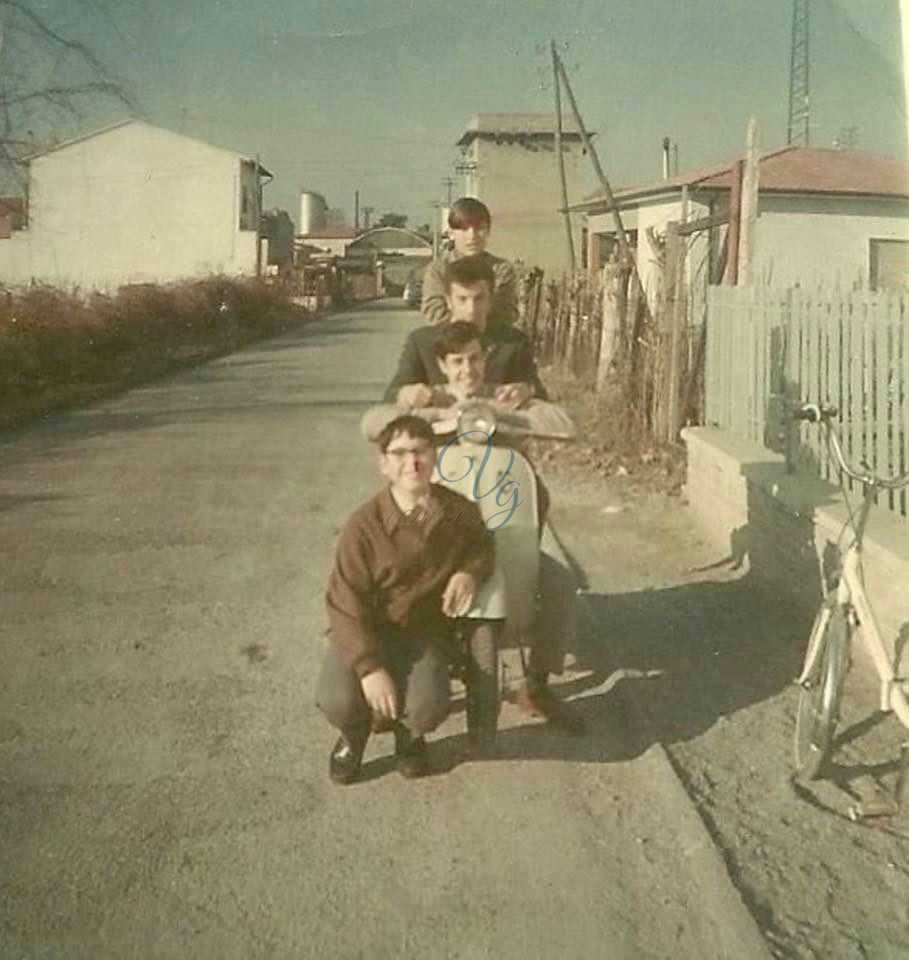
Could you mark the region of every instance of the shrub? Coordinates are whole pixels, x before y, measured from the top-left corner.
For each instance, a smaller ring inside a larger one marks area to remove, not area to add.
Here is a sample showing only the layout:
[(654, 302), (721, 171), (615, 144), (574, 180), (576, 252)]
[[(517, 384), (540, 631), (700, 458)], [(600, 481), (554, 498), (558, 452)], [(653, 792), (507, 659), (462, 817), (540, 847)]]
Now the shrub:
[(304, 319), (304, 311), (291, 303), (285, 287), (256, 280), (242, 280), (219, 276), (164, 286), (145, 284), (122, 287), (116, 295), (94, 294), (85, 297), (38, 283), (17, 291), (0, 288), (0, 426), (9, 426), (86, 396), (86, 388), (108, 389), (133, 384), (179, 364), (202, 360), (231, 350), (258, 337), (275, 334)]

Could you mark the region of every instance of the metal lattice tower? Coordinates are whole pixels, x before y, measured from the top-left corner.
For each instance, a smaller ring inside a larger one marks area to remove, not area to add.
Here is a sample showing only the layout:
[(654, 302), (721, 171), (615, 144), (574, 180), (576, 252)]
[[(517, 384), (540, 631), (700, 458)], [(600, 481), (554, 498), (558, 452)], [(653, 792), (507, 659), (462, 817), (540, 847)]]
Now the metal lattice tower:
[(793, 11), (791, 49), (787, 144), (808, 145), (810, 141), (810, 67), (809, 44), (809, 0), (793, 0)]

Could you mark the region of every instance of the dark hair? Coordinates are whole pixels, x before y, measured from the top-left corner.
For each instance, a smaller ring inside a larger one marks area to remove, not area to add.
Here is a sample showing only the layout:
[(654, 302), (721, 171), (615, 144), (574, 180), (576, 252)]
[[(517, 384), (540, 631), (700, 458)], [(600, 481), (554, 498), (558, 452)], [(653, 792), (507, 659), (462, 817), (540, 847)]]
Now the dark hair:
[(467, 345), (475, 341), (481, 341), (481, 332), (475, 324), (467, 321), (455, 321), (443, 325), (433, 345), (433, 352), (436, 359), (442, 360), (451, 353), (462, 353)]
[(464, 229), (473, 224), (484, 224), (488, 227), (491, 226), (491, 217), (489, 209), (479, 200), (469, 197), (457, 199), (452, 205), (448, 215), (448, 225), (450, 229)]
[(435, 435), (429, 422), (421, 417), (411, 414), (404, 414), (389, 422), (376, 437), (376, 442), (380, 451), (384, 454), (395, 435), (403, 434), (415, 439), (423, 439), (434, 445)]
[(449, 293), (452, 283), (457, 283), (464, 286), (472, 286), (481, 281), (485, 281), (488, 285), (491, 294), (495, 288), (495, 275), (488, 257), (482, 254), (472, 254), (472, 255), (448, 262), (445, 267), (443, 278), (444, 292)]

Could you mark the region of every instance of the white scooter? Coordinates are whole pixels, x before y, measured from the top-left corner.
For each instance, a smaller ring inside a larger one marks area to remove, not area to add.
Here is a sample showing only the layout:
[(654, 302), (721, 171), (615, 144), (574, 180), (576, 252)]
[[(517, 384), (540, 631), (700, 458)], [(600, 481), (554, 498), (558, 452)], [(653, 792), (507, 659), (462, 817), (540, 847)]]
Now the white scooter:
[(465, 683), (468, 737), (476, 746), (489, 746), (495, 739), (501, 697), (498, 674), (500, 645), (517, 645), (523, 662), (523, 646), (537, 615), (540, 560), (540, 529), (537, 479), (527, 458), (510, 446), (492, 443), (493, 436), (504, 439), (534, 436), (550, 439), (572, 439), (568, 434), (545, 434), (509, 425), (505, 419), (498, 420), (492, 407), (479, 401), (462, 408), (456, 419), (433, 422), (433, 431), (442, 438), (454, 434), (438, 453), (434, 479), (476, 503), (495, 538), (495, 570), (480, 589), (469, 612), (453, 624), (464, 656), (459, 676)]

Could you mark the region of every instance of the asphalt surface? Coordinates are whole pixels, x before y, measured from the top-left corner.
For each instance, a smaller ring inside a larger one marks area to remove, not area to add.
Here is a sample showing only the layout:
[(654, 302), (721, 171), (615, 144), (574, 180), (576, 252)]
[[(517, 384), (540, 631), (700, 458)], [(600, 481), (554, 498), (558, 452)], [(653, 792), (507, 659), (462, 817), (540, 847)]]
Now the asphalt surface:
[(341, 789), (326, 778), (327, 756), (335, 735), (313, 706), (313, 687), (322, 649), (323, 590), (339, 525), (378, 485), (373, 453), (357, 435), (358, 418), (390, 377), (402, 337), (419, 315), (377, 305), (315, 322), (307, 328), (4, 439), (0, 446), (0, 589), (0, 957), (31, 958), (498, 958), (694, 958), (760, 955), (753, 945), (729, 952), (715, 932), (748, 927), (716, 857), (664, 759), (637, 743), (611, 678), (576, 687), (592, 733), (579, 740), (560, 736), (504, 707), (498, 755), (482, 762), (464, 760), (464, 716), (459, 704), (431, 742), (435, 774), (417, 783), (401, 779), (390, 760), (391, 738), (375, 737), (359, 784)]

